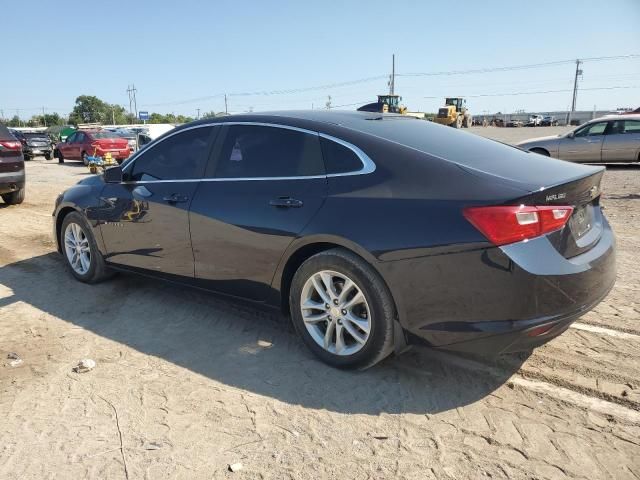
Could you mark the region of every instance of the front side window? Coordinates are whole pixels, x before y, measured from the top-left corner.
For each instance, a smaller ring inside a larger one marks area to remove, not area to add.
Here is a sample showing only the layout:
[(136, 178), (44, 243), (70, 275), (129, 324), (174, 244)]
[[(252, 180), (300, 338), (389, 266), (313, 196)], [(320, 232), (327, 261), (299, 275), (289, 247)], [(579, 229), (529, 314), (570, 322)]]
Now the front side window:
[(170, 137), (148, 148), (135, 159), (130, 174), (127, 179), (131, 181), (143, 181), (200, 179), (206, 166), (209, 150), (209, 143), (213, 127), (208, 126), (192, 129), (177, 133)]
[(83, 143), (85, 138), (85, 134), (81, 132), (78, 132), (76, 135), (74, 142), (75, 143)]
[(575, 137), (579, 137), (594, 136), (603, 135), (606, 129), (607, 122), (598, 122), (587, 126), (579, 130), (575, 133)]
[(214, 176), (218, 178), (252, 178), (275, 177), (299, 177), (324, 175), (324, 166), (319, 139), (318, 135), (285, 128), (267, 126), (247, 125), (230, 125), (228, 129), (222, 145), (217, 154), (217, 164)]
[(326, 167), (327, 174), (338, 174), (361, 171), (363, 167), (363, 163), (356, 153), (352, 150), (334, 141), (325, 138), (321, 138), (322, 151)]

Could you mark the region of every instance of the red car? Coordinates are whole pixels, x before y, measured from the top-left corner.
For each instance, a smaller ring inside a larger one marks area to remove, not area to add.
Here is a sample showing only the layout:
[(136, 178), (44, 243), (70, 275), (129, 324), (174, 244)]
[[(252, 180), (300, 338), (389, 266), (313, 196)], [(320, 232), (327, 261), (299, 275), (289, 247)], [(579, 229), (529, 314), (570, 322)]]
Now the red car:
[(54, 152), (54, 156), (58, 158), (60, 164), (67, 160), (82, 160), (87, 166), (88, 162), (87, 157), (94, 156), (104, 157), (107, 152), (111, 153), (111, 156), (120, 163), (130, 155), (130, 151), (127, 139), (118, 136), (114, 133), (106, 130), (78, 130), (67, 138), (64, 142), (58, 143)]

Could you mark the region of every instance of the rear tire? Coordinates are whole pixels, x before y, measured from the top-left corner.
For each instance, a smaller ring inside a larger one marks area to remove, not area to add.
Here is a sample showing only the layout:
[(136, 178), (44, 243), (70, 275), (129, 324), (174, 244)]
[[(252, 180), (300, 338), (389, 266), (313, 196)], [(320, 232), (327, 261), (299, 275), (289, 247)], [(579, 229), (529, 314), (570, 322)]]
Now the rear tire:
[(25, 196), (25, 189), (24, 187), (13, 192), (5, 194), (1, 196), (4, 202), (9, 205), (15, 205), (23, 203)]
[[(107, 268), (104, 262), (104, 259), (97, 246), (92, 230), (84, 217), (75, 211), (65, 216), (61, 227), (59, 240), (67, 268), (74, 277), (80, 281), (86, 283), (97, 283), (111, 277), (115, 274)], [(88, 252), (88, 255), (84, 256), (84, 261), (80, 261), (79, 256)], [(77, 252), (76, 246), (83, 250), (83, 252)]]
[(467, 128), (471, 127), (472, 125), (472, 121), (473, 121), (471, 116), (470, 115), (464, 117), (464, 127)]
[[(305, 261), (296, 272), (293, 278), (289, 298), (292, 320), (296, 330), (310, 350), (324, 362), (334, 367), (349, 369), (367, 369), (385, 358), (393, 351), (394, 337), (395, 306), (390, 293), (383, 280), (373, 268), (358, 256), (344, 249), (336, 248), (316, 254)], [(302, 309), (302, 304), (315, 306)], [(324, 290), (322, 295), (316, 285)]]
[(457, 116), (455, 121), (453, 122), (452, 126), (457, 129), (461, 128), (462, 127), (463, 119), (461, 116)]

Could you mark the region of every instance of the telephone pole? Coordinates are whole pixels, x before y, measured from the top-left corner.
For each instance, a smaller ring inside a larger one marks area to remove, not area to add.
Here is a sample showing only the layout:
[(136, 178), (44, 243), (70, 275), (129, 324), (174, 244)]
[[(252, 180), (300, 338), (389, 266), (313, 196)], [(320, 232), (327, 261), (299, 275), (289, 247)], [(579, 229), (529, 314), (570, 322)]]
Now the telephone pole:
[(325, 104), (326, 107), (329, 111), (331, 108), (331, 97), (332, 96), (328, 95), (328, 99), (326, 103)]
[(228, 107), (227, 98), (227, 94), (224, 95), (225, 107), (225, 113), (228, 114)]
[(195, 109), (197, 110), (197, 118), (195, 119), (199, 119), (200, 117), (200, 108)]
[(582, 61), (578, 59), (576, 61), (576, 68), (574, 80), (574, 84), (572, 102), (571, 109), (568, 113), (567, 118), (567, 125), (570, 125), (573, 113), (575, 112), (577, 99), (578, 87), (578, 77), (583, 73), (580, 67)]
[(390, 90), (390, 95), (394, 95), (395, 87), (395, 54), (393, 54), (392, 57), (392, 72), (390, 78), (389, 84)]
[[(136, 94), (137, 90), (134, 84), (133, 84), (127, 88), (127, 92), (129, 96), (129, 113), (132, 120), (137, 119), (138, 115)], [(133, 110), (131, 109), (133, 104)], [(134, 115), (135, 112), (135, 117)]]

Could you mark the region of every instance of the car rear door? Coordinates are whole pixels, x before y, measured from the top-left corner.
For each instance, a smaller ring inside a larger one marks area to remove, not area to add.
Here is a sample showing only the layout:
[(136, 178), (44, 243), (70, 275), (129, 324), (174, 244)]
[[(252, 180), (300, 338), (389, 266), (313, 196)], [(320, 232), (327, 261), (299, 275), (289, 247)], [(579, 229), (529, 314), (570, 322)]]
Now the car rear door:
[(588, 124), (575, 132), (574, 136), (562, 138), (559, 143), (559, 158), (565, 160), (577, 162), (600, 162), (603, 140), (609, 124), (610, 123), (606, 121)]
[(605, 135), (602, 150), (602, 162), (636, 162), (640, 161), (640, 120), (615, 120), (609, 132)]
[(196, 126), (176, 133), (149, 147), (141, 153), (124, 168), (124, 182), (117, 184), (106, 184), (101, 196), (101, 207), (99, 211), (100, 228), (107, 252), (106, 261), (126, 267), (185, 277), (193, 278), (194, 266), (189, 229), (189, 207), (205, 168), (213, 138), (218, 129), (211, 126)]
[(217, 140), (206, 174), (197, 191), (191, 206), (190, 220), (196, 279), (201, 286), (227, 294), (262, 301), (267, 298), (276, 267), (287, 247), (319, 210), (326, 197), (327, 183), (318, 133), (289, 127), (263, 124), (231, 123), (226, 125)]

